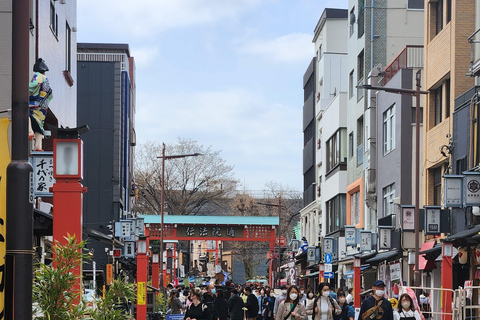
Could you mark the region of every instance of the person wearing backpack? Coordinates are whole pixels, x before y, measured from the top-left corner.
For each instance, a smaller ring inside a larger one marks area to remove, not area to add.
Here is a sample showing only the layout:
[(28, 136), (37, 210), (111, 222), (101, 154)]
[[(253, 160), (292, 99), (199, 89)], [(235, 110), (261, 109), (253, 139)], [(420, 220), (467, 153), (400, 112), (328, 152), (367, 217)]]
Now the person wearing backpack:
[(385, 284), (382, 280), (376, 280), (373, 284), (372, 289), (374, 293), (373, 295), (368, 297), (362, 302), (359, 317), (359, 319), (364, 320), (393, 320), (393, 310), (390, 301), (384, 298), (384, 294)]
[(202, 292), (200, 288), (194, 288), (191, 292), (191, 296), (192, 302), (187, 308), (185, 315), (184, 320), (211, 320), (211, 315), (207, 306), (201, 302)]
[(342, 311), (339, 317), (343, 320), (354, 320), (355, 316), (355, 312), (352, 306), (347, 303), (346, 300), (345, 292), (343, 291), (339, 291), (337, 295), (338, 297), (338, 303)]
[(341, 309), (338, 304), (334, 299), (330, 297), (330, 288), (328, 283), (323, 282), (319, 285), (318, 289), (320, 296), (315, 299), (314, 305), (315, 307), (312, 316), (312, 320), (338, 320), (341, 313)]
[(292, 285), (287, 289), (286, 299), (279, 304), (276, 316), (276, 320), (306, 320), (306, 315), (305, 308), (303, 304), (299, 302), (300, 298), (300, 292), (297, 286)]

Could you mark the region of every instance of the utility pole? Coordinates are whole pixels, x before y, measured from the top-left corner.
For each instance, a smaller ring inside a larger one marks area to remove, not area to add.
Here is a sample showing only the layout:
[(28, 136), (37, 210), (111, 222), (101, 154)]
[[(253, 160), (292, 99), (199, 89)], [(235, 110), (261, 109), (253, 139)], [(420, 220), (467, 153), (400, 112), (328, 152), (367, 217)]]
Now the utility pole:
[(12, 160), (7, 169), (7, 199), (6, 232), (5, 319), (28, 320), (32, 319), (32, 309), (33, 255), (33, 199), (33, 169), (28, 160), (28, 125), (29, 99), (28, 95), (29, 73), (29, 11), (30, 5), (28, 0), (16, 0), (12, 2), (12, 132), (11, 144), (12, 148)]

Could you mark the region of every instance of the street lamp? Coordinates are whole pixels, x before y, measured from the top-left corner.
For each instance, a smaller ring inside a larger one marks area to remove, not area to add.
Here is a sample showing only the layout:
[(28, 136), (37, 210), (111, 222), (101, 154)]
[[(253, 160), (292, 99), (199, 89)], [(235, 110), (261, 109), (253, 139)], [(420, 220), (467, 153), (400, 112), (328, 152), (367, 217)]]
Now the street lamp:
[(430, 93), (427, 91), (421, 91), (421, 70), (418, 70), (416, 74), (416, 90), (410, 89), (397, 88), (377, 87), (369, 85), (360, 85), (356, 87), (359, 88), (370, 90), (384, 91), (390, 93), (413, 96), (416, 97), (416, 108), (415, 119), (416, 129), (415, 150), (416, 154), (415, 165), (415, 258), (414, 286), (418, 287), (420, 284), (419, 258), (419, 191), (420, 183), (419, 178), (420, 158), (419, 154), (420, 148), (420, 137), (419, 139), (420, 131), (419, 125), (420, 113), (420, 95)]
[[(198, 153), (179, 155), (171, 155), (165, 156), (165, 143), (162, 143), (162, 156), (156, 157), (162, 159), (162, 163), (161, 186), (161, 233), (160, 254), (160, 258), (163, 264), (164, 249), (163, 251), (164, 233), (164, 203), (165, 183), (164, 178), (165, 164), (165, 160), (183, 158), (188, 157), (199, 156), (203, 154)], [(163, 275), (160, 280), (160, 284), (163, 288), (164, 283), (163, 282)]]

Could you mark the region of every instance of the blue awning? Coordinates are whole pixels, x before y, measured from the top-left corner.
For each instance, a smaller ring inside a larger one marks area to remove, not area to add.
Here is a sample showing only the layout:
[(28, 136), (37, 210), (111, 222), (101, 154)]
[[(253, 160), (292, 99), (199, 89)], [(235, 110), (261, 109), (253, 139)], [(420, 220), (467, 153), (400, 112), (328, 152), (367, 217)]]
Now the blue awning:
[[(354, 275), (354, 270), (352, 270), (347, 272), (346, 272), (343, 277), (345, 279), (353, 279)], [(363, 266), (362, 268), (361, 266), (361, 271), (365, 270), (366, 269), (370, 268), (370, 266)]]

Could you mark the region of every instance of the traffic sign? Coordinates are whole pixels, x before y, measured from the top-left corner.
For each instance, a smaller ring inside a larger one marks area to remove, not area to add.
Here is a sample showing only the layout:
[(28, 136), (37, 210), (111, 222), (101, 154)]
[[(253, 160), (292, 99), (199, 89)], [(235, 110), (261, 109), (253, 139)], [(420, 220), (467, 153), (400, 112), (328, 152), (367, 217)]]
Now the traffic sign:
[(327, 272), (331, 272), (333, 271), (333, 267), (332, 264), (325, 264), (325, 270), (323, 271)]
[(332, 255), (330, 253), (326, 253), (324, 259), (324, 260), (326, 264), (330, 264), (332, 261)]
[(324, 278), (333, 279), (334, 277), (334, 273), (332, 272), (324, 272)]
[(286, 245), (286, 241), (287, 241), (286, 237), (282, 236), (278, 236), (277, 238), (276, 236), (275, 244), (281, 247), (284, 247)]

